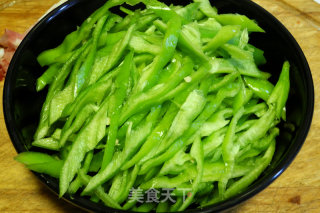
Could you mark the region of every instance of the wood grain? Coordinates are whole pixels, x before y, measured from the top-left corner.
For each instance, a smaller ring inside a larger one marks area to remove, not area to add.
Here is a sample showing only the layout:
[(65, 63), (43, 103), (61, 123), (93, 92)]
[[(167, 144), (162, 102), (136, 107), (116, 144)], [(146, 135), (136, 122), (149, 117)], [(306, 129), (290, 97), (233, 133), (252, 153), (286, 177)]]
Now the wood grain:
[[(253, 0), (257, 3), (269, 11), (276, 17), (286, 26), (296, 39), (302, 48), (306, 56), (312, 71), (315, 88), (315, 108), (313, 122), (307, 139), (302, 149), (295, 160), (285, 172), (272, 184), (266, 189), (256, 196), (236, 208), (231, 212), (320, 212), (320, 134), (320, 112), (320, 76), (319, 72), (320, 68), (320, 5), (311, 0)], [(16, 154), (8, 135), (5, 127), (2, 109), (2, 94), (3, 82), (0, 82), (0, 180), (0, 212), (73, 212), (79, 210), (59, 199), (45, 187), (41, 183), (35, 176), (21, 165), (15, 162), (13, 158)], [(43, 14), (48, 9), (59, 0), (18, 0), (14, 1), (4, 0), (0, 0), (0, 32), (7, 28), (23, 33), (31, 27)]]

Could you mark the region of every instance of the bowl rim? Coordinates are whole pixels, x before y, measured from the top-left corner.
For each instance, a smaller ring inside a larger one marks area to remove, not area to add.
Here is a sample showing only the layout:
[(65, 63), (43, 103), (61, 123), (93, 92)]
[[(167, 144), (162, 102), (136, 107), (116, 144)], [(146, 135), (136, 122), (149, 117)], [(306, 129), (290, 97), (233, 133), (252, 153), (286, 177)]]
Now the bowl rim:
[[(249, 199), (260, 192), (268, 186), (285, 171), (297, 155), (305, 141), (311, 125), (314, 108), (314, 88), (312, 76), (307, 60), (301, 48), (290, 32), (288, 30), (281, 22), (265, 9), (256, 3), (249, 0), (241, 0), (250, 7), (253, 7), (262, 12), (265, 17), (272, 20), (276, 27), (281, 29), (284, 35), (294, 47), (300, 60), (303, 64), (305, 77), (307, 82), (306, 87), (307, 100), (306, 107), (306, 115), (301, 123), (302, 129), (295, 139), (299, 142), (288, 155), (286, 159), (282, 159), (276, 167), (272, 169), (272, 171), (265, 176), (263, 181), (256, 186), (239, 194), (232, 198), (216, 204), (197, 209), (190, 209), (185, 212), (190, 212), (205, 213), (215, 211), (223, 211), (232, 208), (241, 203)], [(19, 140), (17, 128), (14, 123), (13, 111), (11, 107), (12, 102), (10, 100), (12, 92), (11, 91), (11, 87), (15, 63), (23, 51), (25, 46), (30, 42), (30, 38), (39, 31), (41, 31), (45, 26), (48, 23), (57, 16), (77, 4), (87, 0), (68, 0), (68, 1), (57, 7), (42, 18), (27, 34), (16, 51), (10, 63), (4, 83), (3, 96), (3, 110), (6, 126), (11, 140), (18, 154), (26, 149)], [(85, 210), (94, 211), (130, 212), (128, 211), (118, 210), (97, 204), (94, 203), (85, 198), (77, 197), (73, 200), (70, 196), (66, 195), (62, 199), (72, 204)], [(55, 180), (46, 175), (33, 172), (41, 181), (44, 184), (57, 195), (59, 190), (56, 183), (54, 183)]]

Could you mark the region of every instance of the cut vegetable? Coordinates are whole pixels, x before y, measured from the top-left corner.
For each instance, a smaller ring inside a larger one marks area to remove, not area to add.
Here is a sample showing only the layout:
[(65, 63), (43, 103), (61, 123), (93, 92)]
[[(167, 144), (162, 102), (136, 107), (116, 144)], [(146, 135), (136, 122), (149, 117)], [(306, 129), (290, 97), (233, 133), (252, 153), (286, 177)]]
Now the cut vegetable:
[[(272, 74), (261, 71), (259, 65), (266, 63), (263, 51), (250, 44), (250, 32), (264, 32), (255, 21), (238, 14), (221, 14), (206, 0), (196, 0), (185, 7), (173, 5), (168, 6), (156, 0), (110, 0), (96, 11), (75, 31), (69, 34), (58, 47), (42, 52), (37, 59), (41, 66), (49, 65), (48, 69), (38, 78), (36, 88), (38, 92), (48, 86), (48, 93), (41, 112), (39, 124), (32, 144), (39, 152), (30, 151), (19, 154), (15, 159), (33, 171), (49, 175), (59, 180), (60, 197), (66, 193), (71, 196), (76, 193), (115, 209), (150, 212), (184, 211), (191, 207), (211, 205), (230, 198), (242, 192), (263, 173), (272, 160), (276, 145), (276, 137), (280, 134), (278, 126), (281, 118), (285, 118), (285, 108), (290, 89), (290, 63), (285, 61), (278, 82), (274, 85), (267, 80)], [(118, 5), (126, 17), (117, 16), (108, 10)], [(131, 5), (145, 4), (146, 9), (132, 10), (123, 3)]]

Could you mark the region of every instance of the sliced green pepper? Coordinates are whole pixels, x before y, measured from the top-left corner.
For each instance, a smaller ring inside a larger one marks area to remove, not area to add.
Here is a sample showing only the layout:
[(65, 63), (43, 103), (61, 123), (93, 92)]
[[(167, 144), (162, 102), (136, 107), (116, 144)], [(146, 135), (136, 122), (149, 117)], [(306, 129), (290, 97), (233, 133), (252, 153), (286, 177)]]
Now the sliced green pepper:
[(254, 21), (243, 15), (235, 14), (221, 14), (214, 17), (214, 18), (223, 25), (240, 25), (242, 29), (243, 29), (247, 28), (249, 32), (264, 32), (264, 30), (258, 26), (258, 24)]

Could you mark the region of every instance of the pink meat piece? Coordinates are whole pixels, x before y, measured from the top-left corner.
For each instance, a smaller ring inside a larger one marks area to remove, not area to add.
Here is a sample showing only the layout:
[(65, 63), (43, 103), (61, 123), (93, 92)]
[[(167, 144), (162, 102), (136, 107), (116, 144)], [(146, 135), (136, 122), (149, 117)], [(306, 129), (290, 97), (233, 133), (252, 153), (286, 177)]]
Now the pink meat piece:
[(1, 82), (4, 78), (8, 68), (11, 60), (13, 56), (15, 51), (19, 45), (22, 40), (24, 36), (25, 35), (22, 35), (13, 31), (6, 29), (4, 34), (1, 38), (0, 36), (0, 48), (2, 48), (4, 49), (4, 53), (2, 57), (0, 55), (0, 80)]
[(24, 36), (23, 35), (10, 30), (6, 29), (4, 34), (0, 39), (0, 46), (1, 46), (6, 48), (7, 47), (11, 48), (16, 49), (22, 40)]
[(10, 48), (6, 48), (4, 54), (4, 55), (0, 60), (0, 81), (4, 79), (6, 73), (9, 66), (11, 60), (14, 54), (15, 50), (15, 49)]

